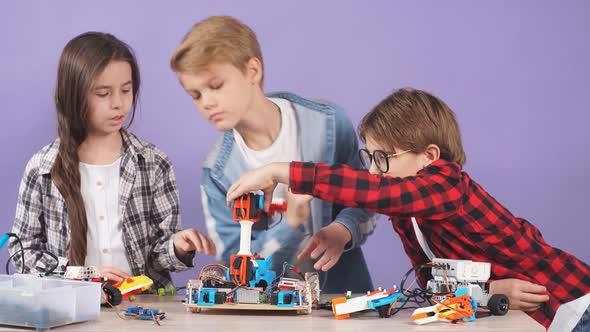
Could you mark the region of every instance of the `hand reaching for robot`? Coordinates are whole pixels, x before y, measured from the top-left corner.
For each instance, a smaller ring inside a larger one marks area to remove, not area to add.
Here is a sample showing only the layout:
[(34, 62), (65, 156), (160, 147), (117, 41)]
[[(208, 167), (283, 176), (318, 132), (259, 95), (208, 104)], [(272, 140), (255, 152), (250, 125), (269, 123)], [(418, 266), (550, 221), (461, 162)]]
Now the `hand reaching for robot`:
[(173, 242), (176, 256), (181, 259), (189, 252), (195, 250), (200, 253), (204, 253), (207, 255), (213, 255), (217, 252), (214, 243), (207, 236), (200, 232), (196, 230), (191, 228), (175, 233)]
[(285, 162), (276, 162), (249, 171), (242, 175), (239, 180), (234, 183), (228, 190), (226, 198), (228, 204), (241, 196), (250, 192), (260, 190), (264, 192), (264, 211), (268, 212), (271, 204), (274, 190), (278, 183), (289, 184), (289, 163)]
[(546, 287), (526, 281), (518, 279), (504, 279), (500, 280), (497, 280), (490, 283), (490, 294), (504, 294), (510, 299), (510, 309), (529, 311), (533, 311), (539, 308), (541, 304), (549, 300)]
[(311, 238), (303, 250), (298, 254), (297, 258), (301, 260), (310, 257), (313, 259), (317, 259), (321, 254), (322, 256), (314, 265), (314, 269), (318, 270), (327, 271), (333, 267), (338, 261), (344, 251), (346, 245), (352, 238), (350, 231), (342, 224), (338, 222), (332, 222), (331, 224), (322, 228), (315, 234)]

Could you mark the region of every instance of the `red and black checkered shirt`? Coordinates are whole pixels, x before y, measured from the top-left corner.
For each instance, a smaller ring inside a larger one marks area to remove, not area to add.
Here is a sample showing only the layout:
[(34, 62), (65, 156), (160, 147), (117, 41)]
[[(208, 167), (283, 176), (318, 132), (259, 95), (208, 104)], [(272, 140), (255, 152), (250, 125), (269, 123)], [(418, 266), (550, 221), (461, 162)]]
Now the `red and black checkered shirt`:
[[(457, 163), (438, 160), (419, 172), (416, 176), (401, 178), (372, 176), (367, 170), (356, 170), (344, 165), (332, 165), (296, 162), (292, 162), (290, 168), (290, 186), (293, 193), (311, 194), (321, 199), (351, 207), (358, 207), (388, 215), (396, 232), (400, 235), (406, 253), (414, 266), (428, 261), (417, 240), (410, 217), (415, 217), (432, 251), (438, 258), (465, 259), (492, 263), (492, 280), (511, 278), (517, 278), (546, 286), (551, 299), (537, 310), (528, 314), (547, 328), (550, 324), (560, 304), (576, 299), (590, 292), (590, 267), (570, 254), (547, 244), (538, 229), (527, 221), (514, 216), (465, 173)], [(429, 270), (419, 275), (420, 282), (424, 285), (429, 277)]]

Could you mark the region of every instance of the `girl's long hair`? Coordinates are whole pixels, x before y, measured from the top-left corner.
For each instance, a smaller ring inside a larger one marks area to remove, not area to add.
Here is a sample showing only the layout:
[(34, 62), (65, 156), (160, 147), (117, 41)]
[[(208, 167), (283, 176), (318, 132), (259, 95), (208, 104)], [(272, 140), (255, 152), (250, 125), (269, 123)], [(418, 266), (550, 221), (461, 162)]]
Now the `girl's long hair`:
[(57, 156), (51, 170), (52, 180), (64, 199), (69, 219), (70, 232), (67, 247), (67, 255), (70, 265), (84, 265), (87, 252), (87, 218), (81, 191), (81, 182), (79, 168), (78, 147), (86, 139), (88, 132), (89, 97), (95, 79), (106, 67), (110, 61), (124, 61), (130, 64), (132, 75), (132, 85), (133, 97), (132, 112), (129, 125), (133, 122), (139, 93), (140, 79), (138, 65), (132, 49), (125, 43), (110, 34), (97, 32), (87, 32), (72, 39), (65, 47), (60, 58), (54, 99), (57, 113), (58, 133), (60, 142)]

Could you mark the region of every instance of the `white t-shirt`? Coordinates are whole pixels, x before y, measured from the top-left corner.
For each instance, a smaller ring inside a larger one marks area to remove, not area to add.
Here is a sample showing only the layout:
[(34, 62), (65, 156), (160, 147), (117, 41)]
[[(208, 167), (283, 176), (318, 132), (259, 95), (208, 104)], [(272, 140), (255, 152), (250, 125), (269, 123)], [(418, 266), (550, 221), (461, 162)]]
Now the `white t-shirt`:
[[(239, 133), (233, 128), (233, 132), (237, 147), (250, 167), (255, 168), (266, 165), (273, 162), (280, 162), (301, 161), (302, 155), (296, 114), (291, 104), (288, 100), (279, 98), (268, 98), (279, 107), (281, 114), (281, 127), (278, 136), (271, 146), (263, 150), (254, 150), (248, 147)], [(280, 183), (274, 191), (273, 198), (278, 199), (286, 199), (286, 185)]]
[(570, 331), (574, 329), (590, 305), (590, 293), (579, 298), (563, 304), (561, 304), (557, 311), (551, 324), (548, 329), (548, 332)]
[(81, 179), (81, 192), (84, 202), (88, 222), (87, 241), (87, 253), (85, 261), (85, 266), (109, 266), (119, 269), (131, 276), (132, 272), (128, 261), (123, 241), (122, 224), (122, 219), (119, 213), (119, 186), (121, 157), (111, 164), (107, 165), (92, 165), (80, 162), (79, 166)]

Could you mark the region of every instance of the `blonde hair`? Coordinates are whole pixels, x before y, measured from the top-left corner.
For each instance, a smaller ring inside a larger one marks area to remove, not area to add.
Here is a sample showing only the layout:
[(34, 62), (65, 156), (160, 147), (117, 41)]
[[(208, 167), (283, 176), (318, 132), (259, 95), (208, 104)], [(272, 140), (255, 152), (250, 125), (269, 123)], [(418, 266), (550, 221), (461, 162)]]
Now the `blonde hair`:
[(453, 161), (463, 165), (466, 161), (466, 157), (462, 144), (460, 129), (453, 112), (442, 100), (431, 94), (424, 91), (407, 88), (396, 91), (384, 99), (362, 118), (358, 129), (359, 135), (364, 142), (368, 136), (389, 148), (396, 146), (404, 150), (410, 150), (416, 152), (424, 152), (430, 143), (437, 145), (440, 149), (440, 158), (449, 161)]
[[(246, 65), (250, 59), (257, 58), (261, 63), (263, 68), (263, 60), (260, 46), (254, 31), (237, 19), (229, 16), (212, 16), (194, 25), (178, 47), (174, 50), (169, 64), (174, 72), (193, 72), (200, 70), (213, 63), (227, 63), (231, 64), (240, 70), (244, 70)], [(264, 75), (261, 81), (261, 86), (263, 81)]]

